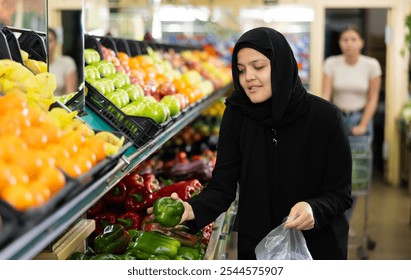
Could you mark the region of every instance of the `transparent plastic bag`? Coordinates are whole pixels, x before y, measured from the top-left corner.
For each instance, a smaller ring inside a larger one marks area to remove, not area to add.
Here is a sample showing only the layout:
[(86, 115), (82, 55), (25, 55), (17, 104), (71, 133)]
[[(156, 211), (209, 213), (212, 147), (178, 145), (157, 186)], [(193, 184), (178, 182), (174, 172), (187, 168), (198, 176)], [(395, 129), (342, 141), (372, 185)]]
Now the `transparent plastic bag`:
[(305, 238), (300, 230), (292, 229), (285, 229), (284, 226), (285, 222), (274, 229), (264, 238), (259, 242), (255, 249), (255, 253), (258, 260), (312, 260), (312, 257), (310, 253), (306, 244)]

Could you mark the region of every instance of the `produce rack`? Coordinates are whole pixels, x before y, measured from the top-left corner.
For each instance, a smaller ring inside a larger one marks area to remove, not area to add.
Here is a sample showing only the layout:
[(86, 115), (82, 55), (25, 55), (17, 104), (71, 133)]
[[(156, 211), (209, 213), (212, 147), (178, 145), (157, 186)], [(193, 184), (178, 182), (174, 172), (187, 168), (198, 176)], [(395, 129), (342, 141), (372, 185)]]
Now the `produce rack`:
[[(176, 120), (172, 122), (168, 125), (153, 138), (148, 140), (145, 144), (137, 148), (135, 145), (129, 146), (108, 168), (104, 168), (104, 172), (98, 172), (98, 176), (94, 176), (84, 186), (82, 190), (61, 203), (53, 211), (49, 212), (33, 224), (24, 228), (20, 233), (11, 237), (0, 249), (0, 259), (32, 259), (57, 238), (68, 228), (74, 223), (98, 200), (126, 175), (140, 163), (160, 148), (167, 141), (196, 118), (207, 108), (221, 97), (225, 95), (232, 90), (232, 84), (229, 84), (203, 99), (190, 108)], [(219, 241), (213, 241), (206, 250), (215, 251), (215, 246), (220, 245)], [(218, 228), (224, 225), (225, 217), (224, 215), (216, 224)], [(8, 214), (2, 216), (3, 220), (13, 222), (13, 218)], [(3, 227), (2, 234), (11, 231), (11, 227)], [(212, 236), (213, 240), (217, 238), (217, 232)], [(91, 126), (95, 129), (100, 129), (96, 126)], [(101, 125), (106, 127), (103, 120)], [(212, 253), (205, 253), (210, 256)]]
[[(24, 65), (25, 65), (20, 50), (26, 51), (30, 57), (27, 58), (41, 61), (47, 63), (47, 56), (48, 50), (45, 43), (47, 37), (47, 33), (33, 30), (16, 28), (8, 26), (4, 26), (0, 31), (0, 59), (11, 59)], [(66, 105), (69, 109), (78, 111), (80, 116), (84, 115), (85, 109), (85, 102), (84, 85), (81, 85), (76, 94), (71, 99), (67, 101)]]

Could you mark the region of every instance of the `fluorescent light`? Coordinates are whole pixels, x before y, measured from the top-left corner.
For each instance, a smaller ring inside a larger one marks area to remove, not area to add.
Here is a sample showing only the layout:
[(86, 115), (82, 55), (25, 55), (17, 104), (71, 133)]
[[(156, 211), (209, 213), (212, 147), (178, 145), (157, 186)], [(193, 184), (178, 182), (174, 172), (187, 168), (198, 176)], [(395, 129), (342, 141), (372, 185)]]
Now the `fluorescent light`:
[(266, 8), (243, 9), (241, 12), (241, 17), (244, 18), (262, 20), (267, 23), (274, 22), (309, 22), (313, 21), (314, 17), (314, 11), (311, 7), (302, 5), (277, 5), (270, 8), (264, 7)]
[(180, 7), (164, 6), (159, 9), (159, 15), (160, 21), (165, 22), (189, 22), (197, 20), (204, 21), (208, 21), (209, 15), (209, 10), (206, 8), (198, 8)]

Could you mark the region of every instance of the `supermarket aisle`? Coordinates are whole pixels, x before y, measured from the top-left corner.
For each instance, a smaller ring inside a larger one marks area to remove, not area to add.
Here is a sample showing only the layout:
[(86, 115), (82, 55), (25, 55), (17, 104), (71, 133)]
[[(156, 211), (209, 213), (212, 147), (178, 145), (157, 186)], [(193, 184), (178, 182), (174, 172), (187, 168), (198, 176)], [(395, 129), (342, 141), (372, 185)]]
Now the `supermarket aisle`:
[[(390, 186), (383, 182), (380, 174), (375, 174), (372, 182), (372, 186), (368, 194), (368, 217), (367, 230), (371, 240), (375, 241), (376, 245), (373, 250), (368, 250), (368, 258), (372, 260), (403, 260), (401, 259), (411, 260), (411, 235), (410, 212), (410, 198), (407, 187), (396, 187)], [(351, 260), (362, 259), (363, 254), (357, 250), (361, 241), (359, 237), (363, 236), (363, 231), (365, 208), (365, 198), (360, 196), (352, 217), (351, 226), (355, 233), (356, 238), (350, 242), (348, 258)]]

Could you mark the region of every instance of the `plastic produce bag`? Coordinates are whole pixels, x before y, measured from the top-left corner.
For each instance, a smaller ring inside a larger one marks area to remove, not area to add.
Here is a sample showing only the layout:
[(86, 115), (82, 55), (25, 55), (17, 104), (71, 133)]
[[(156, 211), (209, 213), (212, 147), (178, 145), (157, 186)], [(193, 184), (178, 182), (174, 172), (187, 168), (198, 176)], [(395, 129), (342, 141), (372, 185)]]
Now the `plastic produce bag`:
[(300, 230), (292, 229), (285, 229), (284, 226), (285, 222), (274, 229), (264, 238), (259, 242), (255, 249), (257, 260), (312, 260), (312, 257), (310, 253), (306, 244), (305, 238)]

